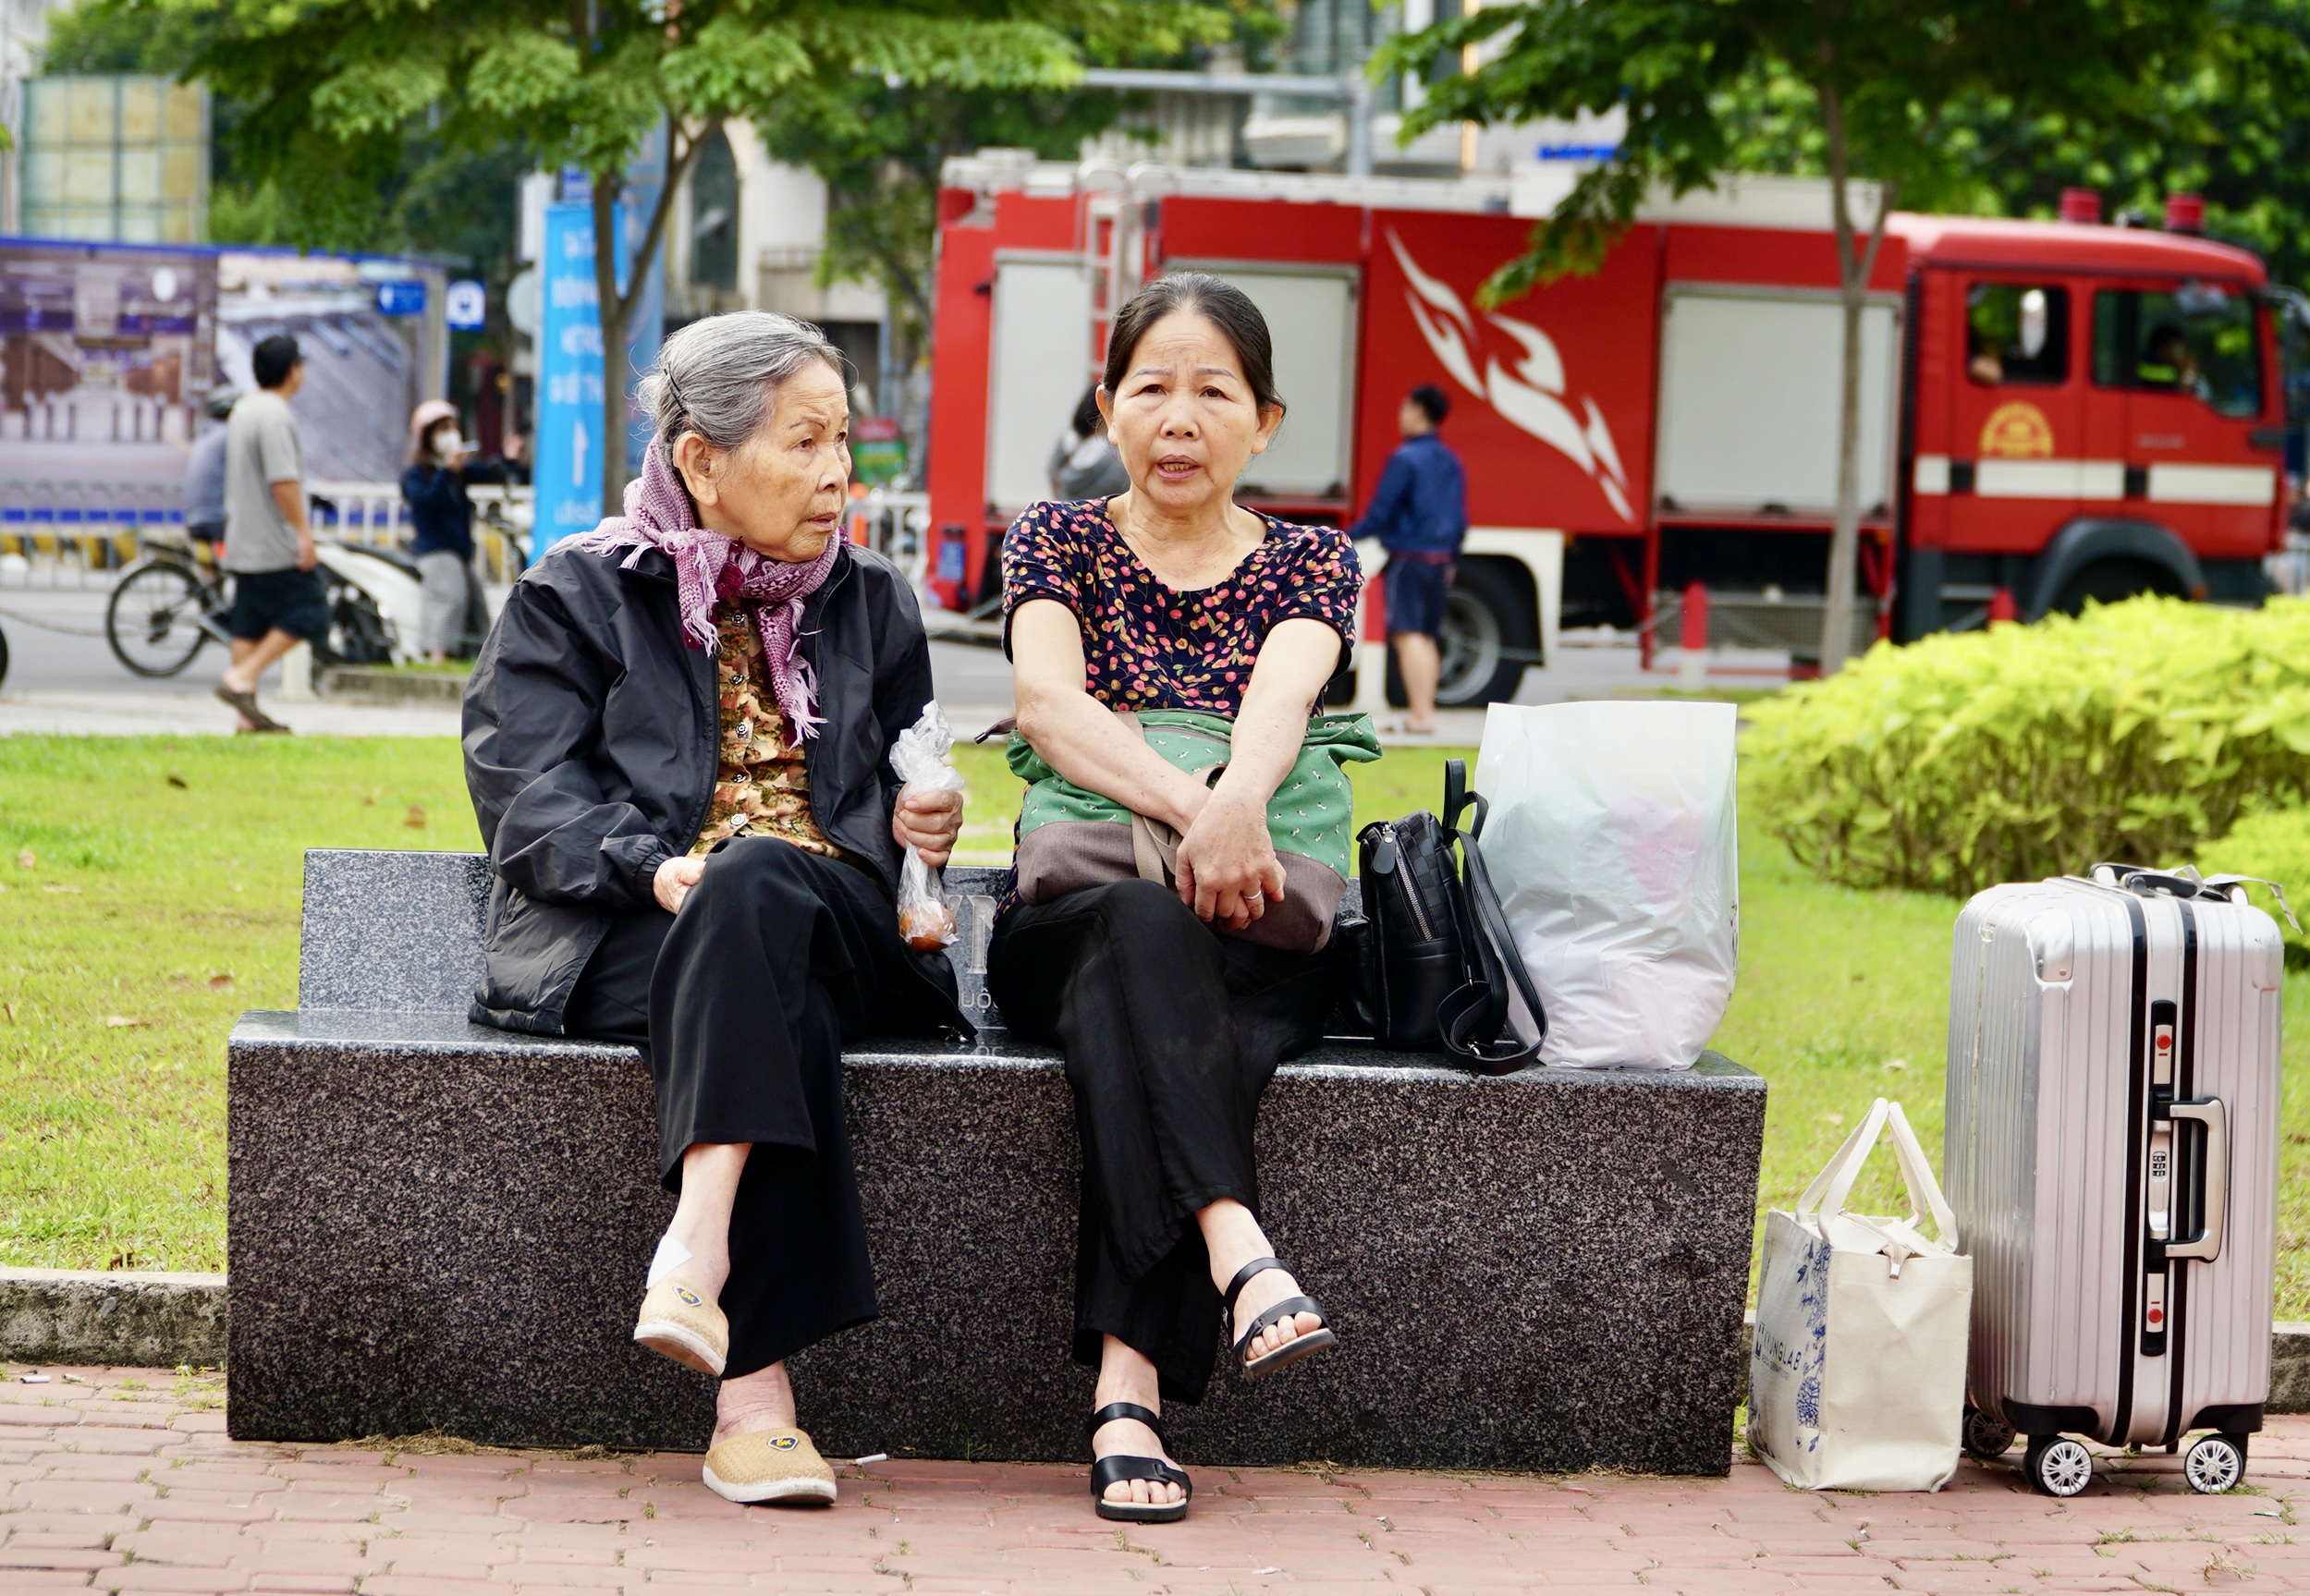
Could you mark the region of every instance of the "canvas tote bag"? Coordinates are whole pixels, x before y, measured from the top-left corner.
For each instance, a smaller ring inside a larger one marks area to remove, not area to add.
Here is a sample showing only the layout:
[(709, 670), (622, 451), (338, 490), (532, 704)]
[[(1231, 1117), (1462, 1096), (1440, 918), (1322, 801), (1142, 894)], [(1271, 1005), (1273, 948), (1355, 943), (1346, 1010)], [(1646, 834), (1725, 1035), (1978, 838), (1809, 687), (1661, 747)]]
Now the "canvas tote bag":
[[(1959, 1459), (1973, 1274), (1972, 1259), (1959, 1255), (1954, 1216), (1900, 1106), (1881, 1099), (1800, 1198), (1794, 1213), (1775, 1210), (1768, 1214), (1750, 1371), (1749, 1445), (1786, 1482), (1803, 1489), (1936, 1491), (1952, 1476)], [(1888, 1126), (1912, 1208), (1906, 1218), (1867, 1217), (1844, 1212), (1854, 1180)], [(1934, 1224), (1932, 1238), (1920, 1230), (1926, 1212)]]

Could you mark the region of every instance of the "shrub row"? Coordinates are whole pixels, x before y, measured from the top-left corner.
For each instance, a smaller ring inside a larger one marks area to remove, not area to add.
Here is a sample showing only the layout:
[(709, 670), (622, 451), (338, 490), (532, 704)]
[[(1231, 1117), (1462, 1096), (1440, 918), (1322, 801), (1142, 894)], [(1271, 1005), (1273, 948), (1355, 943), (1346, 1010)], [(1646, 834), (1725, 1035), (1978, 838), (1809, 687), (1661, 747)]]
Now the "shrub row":
[(1904, 648), (1878, 645), (1839, 675), (1750, 705), (1742, 755), (1751, 811), (1816, 874), (1853, 886), (1896, 886), (1963, 895), (1992, 883), (2081, 871), (2099, 859), (2150, 862), (2188, 857), (2228, 832), (2251, 802), (2279, 807), (2310, 795), (2310, 600), (2278, 600), (2255, 612), (2150, 597), (2031, 624), (1933, 637)]
[[(2197, 863), (2205, 874), (2243, 874), (2278, 883), (2297, 919), (2310, 913), (2310, 809), (2264, 810), (2244, 815), (2226, 836), (2202, 849)], [(2253, 899), (2272, 911), (2286, 940), (2289, 965), (2310, 963), (2310, 934), (2288, 920), (2274, 903), (2256, 889)]]

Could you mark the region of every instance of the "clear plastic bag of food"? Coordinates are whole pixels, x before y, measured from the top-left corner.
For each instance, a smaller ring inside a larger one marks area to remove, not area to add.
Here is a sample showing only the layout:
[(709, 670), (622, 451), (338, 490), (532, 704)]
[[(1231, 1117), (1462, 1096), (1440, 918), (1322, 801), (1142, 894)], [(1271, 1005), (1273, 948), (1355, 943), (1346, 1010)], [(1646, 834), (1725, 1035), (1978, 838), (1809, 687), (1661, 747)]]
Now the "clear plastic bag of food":
[[(954, 909), (945, 892), (940, 871), (928, 867), (913, 846), (907, 847), (897, 895), (898, 925), (903, 940), (911, 947), (927, 951), (943, 949), (957, 940), (958, 925)], [(914, 791), (965, 791), (965, 781), (950, 761), (953, 734), (936, 701), (927, 703), (918, 722), (897, 738), (890, 754), (891, 764), (904, 785), (900, 798)]]

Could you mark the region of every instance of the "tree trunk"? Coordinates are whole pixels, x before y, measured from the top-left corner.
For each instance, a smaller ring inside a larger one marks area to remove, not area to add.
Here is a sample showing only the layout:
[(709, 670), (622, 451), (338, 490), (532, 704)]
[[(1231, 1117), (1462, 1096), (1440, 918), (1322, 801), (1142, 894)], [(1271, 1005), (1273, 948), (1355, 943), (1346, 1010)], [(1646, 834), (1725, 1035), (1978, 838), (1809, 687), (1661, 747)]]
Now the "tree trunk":
[(601, 482), (602, 514), (606, 517), (623, 514), (623, 493), (629, 478), (628, 386), (637, 374), (629, 370), (629, 331), (635, 310), (642, 302), (646, 280), (659, 253), (678, 191), (707, 139), (723, 125), (721, 117), (709, 118), (687, 140), (682, 126), (669, 115), (666, 124), (667, 157), (654, 208), (628, 267), (626, 286), (621, 293), (617, 279), (616, 206), (623, 178), (618, 174), (594, 175), (593, 195), (598, 318), (603, 343)]
[[(615, 176), (594, 175), (592, 198), (599, 331), (602, 342), (602, 402), (599, 446), (602, 516), (608, 518), (623, 514), (623, 493), (628, 478), (627, 386), (629, 376), (627, 349), (630, 298), (619, 291), (617, 271), (616, 208), (619, 183)], [(629, 268), (629, 280), (638, 286), (642, 273)]]
[(1851, 652), (1860, 512), (1859, 457), (1863, 365), (1861, 334), (1866, 290), (1894, 199), (1894, 184), (1884, 183), (1865, 244), (1856, 237), (1850, 203), (1850, 149), (1840, 100), (1825, 85), (1820, 94), (1830, 175), (1832, 212), (1840, 288), (1840, 390), (1836, 502), (1822, 615), (1820, 672), (1825, 678), (1840, 671)]
[(1826, 677), (1840, 670), (1850, 652), (1859, 530), (1858, 453), (1861, 390), (1861, 322), (1864, 300), (1860, 288), (1847, 279), (1840, 290), (1841, 333), (1839, 429), (1835, 517), (1827, 566), (1820, 659), (1821, 673)]

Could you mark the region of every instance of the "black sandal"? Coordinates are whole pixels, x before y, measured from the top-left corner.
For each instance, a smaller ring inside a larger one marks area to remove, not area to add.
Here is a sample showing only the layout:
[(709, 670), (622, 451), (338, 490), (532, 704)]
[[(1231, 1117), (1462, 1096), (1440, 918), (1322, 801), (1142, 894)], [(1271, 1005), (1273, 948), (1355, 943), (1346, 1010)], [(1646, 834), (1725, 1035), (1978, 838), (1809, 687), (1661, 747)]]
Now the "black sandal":
[[(1094, 1459), (1089, 1483), (1098, 1516), (1105, 1519), (1148, 1523), (1176, 1522), (1185, 1517), (1194, 1487), (1187, 1473), (1159, 1458), (1117, 1455)], [(1185, 1494), (1177, 1504), (1111, 1502), (1105, 1497), (1105, 1491), (1114, 1483), (1137, 1480), (1179, 1485)], [(1118, 1420), (1135, 1420), (1155, 1432), (1159, 1444), (1164, 1444), (1157, 1414), (1136, 1403), (1118, 1401), (1095, 1410), (1086, 1423), (1087, 1439), (1106, 1423)]]
[[(1327, 1321), (1327, 1314), (1314, 1298), (1302, 1295), (1286, 1298), (1261, 1312), (1234, 1340), (1233, 1350), (1247, 1380), (1259, 1378), (1337, 1344), (1338, 1338), (1326, 1322), (1314, 1332), (1301, 1334), (1265, 1355), (1249, 1361), (1243, 1360), (1248, 1346), (1262, 1332), (1303, 1311)], [(1279, 1260), (1269, 1257), (1253, 1260), (1238, 1271), (1224, 1295), (1230, 1325), (1234, 1324), (1236, 1302), (1247, 1283), (1258, 1273), (1285, 1267)]]

